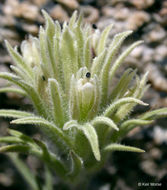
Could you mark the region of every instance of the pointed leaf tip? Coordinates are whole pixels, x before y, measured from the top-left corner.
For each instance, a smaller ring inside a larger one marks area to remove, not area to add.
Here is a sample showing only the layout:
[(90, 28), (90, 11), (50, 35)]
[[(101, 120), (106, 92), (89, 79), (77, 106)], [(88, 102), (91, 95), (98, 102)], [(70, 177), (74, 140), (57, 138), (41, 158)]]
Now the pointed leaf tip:
[(123, 145), (114, 143), (108, 145), (103, 149), (106, 151), (123, 151), (136, 152), (141, 153), (146, 151), (144, 150), (142, 150), (142, 149), (130, 146)]
[(106, 125), (112, 129), (112, 128), (116, 130), (117, 131), (119, 131), (119, 129), (115, 123), (114, 122), (114, 121), (107, 117), (103, 116), (99, 116), (97, 117), (91, 122), (93, 126), (96, 125), (100, 124), (105, 125)]
[(44, 9), (42, 9), (41, 12), (45, 19), (49, 16), (46, 10)]

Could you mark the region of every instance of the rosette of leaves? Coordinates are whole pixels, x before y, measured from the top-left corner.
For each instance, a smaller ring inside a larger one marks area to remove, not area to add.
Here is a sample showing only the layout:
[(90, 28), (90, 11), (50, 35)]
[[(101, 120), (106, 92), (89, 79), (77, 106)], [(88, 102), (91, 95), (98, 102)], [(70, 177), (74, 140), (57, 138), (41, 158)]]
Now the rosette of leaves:
[[(68, 24), (66, 22), (61, 26), (58, 21), (54, 22), (46, 12), (42, 11), (46, 21), (45, 28), (40, 27), (38, 38), (30, 36), (28, 40), (22, 41), (20, 54), (16, 48), (12, 48), (7, 41), (6, 46), (15, 64), (10, 67), (14, 73), (0, 72), (0, 78), (6, 79), (9, 83), (16, 86), (1, 88), (0, 92), (7, 92), (12, 91), (28, 97), (32, 102), (34, 109), (33, 113), (15, 110), (0, 110), (0, 116), (14, 118), (11, 123), (25, 126), (29, 124), (39, 128), (46, 140), (41, 141), (30, 137), (16, 130), (8, 130), (11, 136), (1, 137), (0, 142), (8, 144), (0, 147), (0, 152), (14, 152), (30, 154), (34, 155), (41, 159), (44, 163), (62, 179), (68, 183), (76, 184), (89, 178), (85, 177), (102, 168), (108, 157), (112, 151), (122, 151), (145, 152), (142, 149), (130, 146), (120, 144), (120, 140), (130, 131), (138, 126), (147, 125), (151, 123), (157, 118), (166, 116), (167, 112), (167, 108), (163, 108), (145, 113), (134, 118), (131, 117), (131, 113), (137, 104), (146, 106), (149, 105), (140, 100), (148, 88), (147, 81), (147, 73), (142, 77), (137, 76), (136, 71), (130, 68), (125, 71), (116, 84), (113, 84), (113, 80), (117, 71), (124, 60), (136, 46), (140, 45), (143, 41), (138, 41), (134, 43), (119, 55), (118, 52), (123, 42), (133, 31), (126, 31), (115, 35), (112, 40), (108, 38), (112, 25), (107, 26), (101, 34), (98, 29), (94, 30), (87, 24), (83, 23), (81, 14), (78, 18), (75, 11)], [(34, 178), (34, 183), (30, 184), (33, 189), (38, 189)], [(15, 163), (22, 162), (14, 157)], [(47, 144), (47, 138), (51, 143)]]

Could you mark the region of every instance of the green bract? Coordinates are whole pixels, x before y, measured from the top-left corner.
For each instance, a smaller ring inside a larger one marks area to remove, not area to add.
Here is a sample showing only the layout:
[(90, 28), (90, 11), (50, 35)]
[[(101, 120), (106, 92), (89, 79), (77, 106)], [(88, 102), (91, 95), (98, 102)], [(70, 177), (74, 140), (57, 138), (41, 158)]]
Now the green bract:
[[(100, 35), (99, 29), (94, 31), (89, 25), (82, 23), (82, 15), (78, 19), (75, 11), (69, 22), (63, 24), (62, 29), (58, 21), (54, 22), (45, 11), (42, 11), (46, 21), (46, 28), (40, 27), (39, 38), (30, 36), (28, 40), (22, 42), (21, 47), (21, 55), (17, 50), (12, 48), (7, 41), (6, 44), (8, 51), (16, 64), (10, 68), (14, 71), (14, 74), (3, 72), (0, 73), (0, 77), (6, 80), (20, 88), (8, 87), (0, 89), (0, 92), (5, 92), (12, 91), (29, 97), (34, 105), (35, 113), (30, 113), (14, 110), (0, 110), (0, 116), (16, 118), (16, 120), (12, 120), (11, 124), (31, 124), (39, 127), (45, 136), (52, 142), (51, 146), (46, 142), (33, 139), (15, 130), (9, 130), (10, 136), (0, 138), (0, 142), (7, 143), (11, 145), (1, 146), (0, 152), (18, 152), (32, 154), (40, 158), (48, 167), (53, 169), (59, 176), (68, 182), (76, 183), (83, 179), (87, 175), (100, 169), (103, 165), (111, 151), (122, 151), (145, 152), (141, 149), (119, 144), (120, 140), (131, 130), (137, 126), (150, 124), (155, 118), (167, 116), (167, 108), (160, 109), (155, 111), (148, 112), (135, 118), (131, 118), (130, 115), (136, 105), (140, 104), (147, 107), (147, 104), (140, 100), (148, 87), (147, 83), (147, 73), (140, 79), (136, 74), (136, 70), (127, 69), (116, 84), (112, 83), (117, 71), (124, 60), (136, 46), (140, 45), (142, 41), (135, 42), (117, 57), (117, 53), (126, 37), (130, 35), (132, 31), (123, 32), (115, 35), (111, 42), (108, 38), (112, 25), (108, 26)], [(33, 179), (30, 184), (33, 190), (38, 188)], [(24, 164), (15, 157), (12, 158), (16, 164)], [(29, 170), (25, 169), (26, 173)], [(25, 177), (28, 181), (30, 179)]]

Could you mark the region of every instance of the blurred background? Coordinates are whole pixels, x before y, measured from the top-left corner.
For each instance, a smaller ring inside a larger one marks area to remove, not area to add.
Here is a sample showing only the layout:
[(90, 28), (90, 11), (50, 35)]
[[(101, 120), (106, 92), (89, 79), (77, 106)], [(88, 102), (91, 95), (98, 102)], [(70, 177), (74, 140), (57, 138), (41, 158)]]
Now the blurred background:
[[(21, 41), (27, 38), (29, 34), (37, 37), (39, 26), (43, 25), (44, 21), (40, 10), (45, 8), (52, 18), (61, 22), (68, 21), (74, 10), (78, 10), (79, 12), (83, 12), (85, 21), (101, 30), (102, 30), (108, 25), (112, 23), (114, 24), (110, 37), (117, 33), (127, 30), (132, 30), (135, 32), (125, 41), (123, 49), (129, 44), (137, 40), (144, 40), (144, 44), (137, 47), (125, 61), (123, 68), (120, 69), (120, 74), (125, 67), (137, 68), (140, 75), (149, 70), (149, 83), (152, 85), (145, 95), (143, 100), (150, 104), (149, 108), (138, 107), (134, 110), (134, 114), (153, 109), (167, 106), (167, 0), (0, 0), (0, 71), (10, 71), (9, 65), (13, 63), (4, 46), (4, 39), (8, 40), (12, 46), (19, 45)], [(122, 143), (125, 144), (139, 147), (147, 151), (142, 154), (134, 153), (114, 152), (102, 171), (101, 171), (92, 179), (89, 190), (117, 190), (162, 189), (167, 190), (167, 119), (160, 119), (152, 125), (134, 129)], [(4, 154), (0, 154), (0, 190), (29, 190), (28, 186), (16, 169), (10, 159)], [(0, 93), (0, 109), (5, 108), (28, 110), (32, 109), (30, 102), (26, 99), (13, 93)], [(34, 157), (30, 156), (21, 155), (22, 158), (37, 176), (40, 183), (44, 177), (42, 173), (43, 169), (42, 163)], [(0, 136), (6, 135), (10, 120), (0, 119)], [(30, 126), (20, 130), (24, 131), (26, 134), (36, 136), (40, 134)], [(62, 185), (55, 175), (54, 180), (54, 189), (58, 190), (65, 189), (69, 188)], [(6, 86), (6, 82), (0, 79), (0, 87)], [(151, 186), (146, 183), (154, 183), (155, 185)]]

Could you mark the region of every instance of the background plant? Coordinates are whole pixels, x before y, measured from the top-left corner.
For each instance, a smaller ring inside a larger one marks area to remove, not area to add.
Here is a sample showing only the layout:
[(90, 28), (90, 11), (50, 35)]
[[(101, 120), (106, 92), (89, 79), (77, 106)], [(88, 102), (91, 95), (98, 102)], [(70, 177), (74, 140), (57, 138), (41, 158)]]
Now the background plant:
[[(108, 35), (113, 25), (108, 26), (100, 35), (99, 29), (94, 31), (89, 25), (83, 23), (81, 14), (78, 19), (76, 11), (69, 22), (63, 24), (62, 29), (58, 22), (54, 22), (44, 10), (43, 12), (46, 22), (45, 28), (40, 27), (39, 38), (30, 36), (28, 40), (21, 43), (21, 55), (17, 50), (17, 48), (13, 49), (7, 41), (6, 44), (8, 50), (15, 63), (11, 68), (15, 74), (7, 73), (0, 73), (0, 77), (7, 80), (18, 87), (4, 87), (1, 91), (10, 91), (15, 92), (30, 98), (34, 106), (34, 113), (14, 110), (0, 110), (0, 116), (17, 118), (11, 121), (11, 124), (31, 124), (39, 127), (42, 133), (47, 138), (43, 140), (32, 139), (24, 134), (15, 130), (9, 130), (10, 136), (0, 138), (0, 142), (9, 144), (0, 148), (0, 152), (17, 152), (35, 155), (43, 161), (49, 169), (51, 169), (65, 181), (70, 184), (85, 183), (85, 180), (104, 165), (111, 151), (117, 150), (122, 151), (144, 152), (144, 150), (135, 147), (127, 146), (120, 144), (120, 140), (131, 130), (137, 126), (147, 125), (153, 122), (157, 118), (166, 116), (167, 110), (166, 108), (148, 112), (134, 118), (129, 117), (137, 103), (147, 107), (147, 104), (140, 100), (149, 86), (147, 84), (147, 73), (141, 78), (136, 74), (136, 70), (130, 68), (125, 71), (116, 85), (113, 82), (116, 72), (124, 60), (136, 46), (141, 44), (142, 40), (133, 44), (118, 56), (118, 52), (123, 42), (133, 31), (128, 31), (116, 34), (110, 43), (108, 41)], [(24, 165), (22, 172), (33, 189), (38, 189), (37, 181)], [(9, 155), (17, 166), (24, 164), (15, 156)]]

